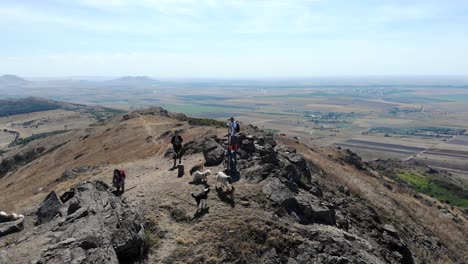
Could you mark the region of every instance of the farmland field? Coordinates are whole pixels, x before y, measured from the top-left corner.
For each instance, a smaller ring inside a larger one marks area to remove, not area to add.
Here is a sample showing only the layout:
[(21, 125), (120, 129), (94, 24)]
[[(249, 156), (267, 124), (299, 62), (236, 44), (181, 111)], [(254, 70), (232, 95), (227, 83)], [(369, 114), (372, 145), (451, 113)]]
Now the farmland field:
[[(303, 143), (318, 145), (336, 145), (353, 150), (367, 160), (393, 158), (404, 160), (413, 159), (468, 175), (465, 165), (468, 151), (468, 136), (464, 136), (468, 128), (468, 81), (437, 80), (433, 82), (429, 80), (405, 81), (391, 79), (387, 80), (312, 80), (199, 80), (191, 81), (179, 80), (157, 81), (153, 84), (122, 85), (93, 82), (79, 83), (53, 82), (53, 89), (42, 90), (47, 84), (42, 83), (40, 87), (26, 87), (17, 91), (8, 90), (9, 96), (38, 95), (74, 103), (93, 104), (129, 110), (152, 106), (161, 106), (173, 112), (181, 112), (194, 117), (213, 118), (223, 121), (232, 116), (245, 123), (249, 123), (262, 128), (295, 137)], [(43, 120), (40, 114), (20, 116), (14, 124), (0, 117), (0, 127), (18, 131), (23, 138), (39, 133), (72, 129), (74, 125), (91, 124), (93, 119), (74, 112), (47, 112), (55, 118)], [(47, 120), (47, 126), (42, 125)]]

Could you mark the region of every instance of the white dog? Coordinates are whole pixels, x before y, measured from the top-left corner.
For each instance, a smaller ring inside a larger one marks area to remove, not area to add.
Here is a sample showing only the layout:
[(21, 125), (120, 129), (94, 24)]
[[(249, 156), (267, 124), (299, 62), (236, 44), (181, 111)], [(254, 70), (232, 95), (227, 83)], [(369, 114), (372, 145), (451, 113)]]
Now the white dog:
[(218, 183), (221, 183), (221, 189), (224, 185), (225, 186), (231, 190), (232, 184), (231, 187), (227, 184), (229, 183), (230, 185), (232, 181), (231, 177), (227, 175), (223, 172), (218, 172), (215, 177), (216, 181), (216, 188)]
[(211, 175), (211, 171), (209, 170), (204, 171), (206, 172), (195, 171), (193, 175), (194, 176), (193, 181), (194, 182), (200, 182), (202, 181), (207, 182), (207, 176)]
[(3, 211), (0, 211), (0, 223), (4, 222), (15, 221), (19, 219), (25, 218), (24, 217), (24, 215), (20, 214), (19, 215), (15, 213), (9, 214)]

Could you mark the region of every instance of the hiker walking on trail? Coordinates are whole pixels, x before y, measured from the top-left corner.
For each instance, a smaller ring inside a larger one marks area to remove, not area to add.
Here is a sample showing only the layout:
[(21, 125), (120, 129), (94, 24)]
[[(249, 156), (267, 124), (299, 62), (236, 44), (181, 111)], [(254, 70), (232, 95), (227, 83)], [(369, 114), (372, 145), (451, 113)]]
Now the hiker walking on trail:
[(238, 143), (239, 145), (238, 138), (238, 134), (240, 130), (240, 127), (237, 121), (236, 121), (232, 116), (229, 121), (230, 125), (229, 126), (228, 132), (229, 140), (228, 138), (229, 143), (228, 156), (229, 165), (229, 169), (230, 171), (234, 171), (237, 164), (237, 157)]
[(173, 168), (177, 167), (176, 166), (177, 157), (179, 160), (179, 166), (182, 162), (181, 163), (182, 153), (181, 154), (182, 147), (183, 138), (179, 135), (179, 131), (175, 131), (175, 135), (173, 136), (171, 140), (171, 144), (173, 145), (174, 153), (174, 163)]
[(118, 189), (116, 190), (119, 192), (124, 192), (125, 187), (125, 183), (126, 175), (125, 171), (121, 169), (115, 169), (113, 175), (113, 186)]

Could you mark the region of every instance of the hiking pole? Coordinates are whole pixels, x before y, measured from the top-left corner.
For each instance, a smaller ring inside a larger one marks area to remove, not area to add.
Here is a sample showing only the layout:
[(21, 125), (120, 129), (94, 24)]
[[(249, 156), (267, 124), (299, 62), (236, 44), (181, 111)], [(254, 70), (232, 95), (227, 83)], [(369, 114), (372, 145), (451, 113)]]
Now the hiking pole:
[(137, 187), (137, 185), (134, 186), (126, 189), (126, 191), (128, 191)]

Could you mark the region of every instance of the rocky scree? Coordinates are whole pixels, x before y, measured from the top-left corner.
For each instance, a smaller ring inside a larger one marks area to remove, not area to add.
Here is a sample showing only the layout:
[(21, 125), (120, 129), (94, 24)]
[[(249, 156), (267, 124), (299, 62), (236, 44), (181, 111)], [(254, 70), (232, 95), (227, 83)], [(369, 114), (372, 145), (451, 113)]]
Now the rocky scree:
[(143, 219), (142, 212), (136, 207), (132, 206), (110, 192), (110, 187), (102, 181), (88, 182), (80, 184), (66, 192), (59, 198), (55, 192), (50, 193), (37, 211), (37, 225), (47, 225), (48, 238), (53, 236), (52, 245), (43, 251), (37, 263), (94, 263), (131, 263), (142, 258), (142, 245), (144, 237)]

